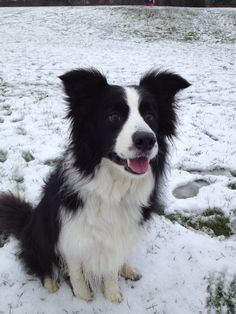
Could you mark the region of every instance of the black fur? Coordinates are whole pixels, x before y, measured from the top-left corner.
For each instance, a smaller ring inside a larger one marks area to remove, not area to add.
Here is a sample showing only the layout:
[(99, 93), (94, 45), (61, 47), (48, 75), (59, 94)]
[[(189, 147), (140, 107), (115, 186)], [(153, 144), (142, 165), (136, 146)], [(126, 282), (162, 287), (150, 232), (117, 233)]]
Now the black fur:
[(151, 161), (151, 166), (156, 179), (155, 182), (155, 186), (153, 192), (150, 197), (150, 206), (142, 208), (144, 222), (150, 218), (152, 213), (156, 213), (159, 201), (158, 185), (160, 180), (164, 174), (168, 150), (167, 137), (170, 141), (176, 133), (177, 114), (176, 110), (175, 95), (182, 89), (189, 87), (191, 85), (187, 81), (178, 75), (166, 71), (164, 72), (151, 71), (141, 78), (139, 87), (141, 88), (141, 92), (143, 96), (143, 101), (140, 105), (140, 112), (147, 104), (155, 109), (157, 116), (157, 124), (153, 126), (150, 125), (156, 135), (159, 149), (157, 157)]
[[(73, 213), (79, 209), (83, 210), (84, 202), (79, 196), (79, 191), (74, 191), (67, 185), (63, 163), (67, 155), (72, 152), (75, 158), (73, 167), (86, 178), (90, 178), (94, 176), (102, 158), (109, 155), (122, 125), (118, 124), (109, 124), (107, 118), (113, 111), (121, 113), (123, 124), (128, 117), (128, 107), (125, 100), (123, 87), (108, 84), (106, 78), (99, 72), (95, 70), (84, 70), (79, 69), (67, 73), (59, 78), (63, 81), (68, 103), (68, 117), (71, 122), (71, 140), (64, 156), (46, 182), (44, 187), (41, 201), (33, 211), (31, 205), (10, 194), (0, 194), (0, 232), (11, 234), (20, 240), (21, 250), (20, 255), (27, 269), (42, 279), (46, 276), (52, 276), (54, 268), (58, 266), (59, 257), (56, 248), (60, 231), (60, 206)], [(140, 114), (150, 111), (155, 114), (155, 120), (151, 122), (150, 126), (156, 135), (159, 148), (157, 157), (150, 162), (155, 179), (155, 185), (150, 196), (150, 207), (142, 207), (143, 215), (142, 223), (151, 217), (151, 212), (155, 210), (156, 195), (158, 195), (158, 183), (164, 172), (168, 150), (167, 139), (175, 136), (176, 122), (176, 115), (175, 96), (178, 91), (191, 85), (179, 76), (171, 73), (154, 71), (146, 74), (140, 81), (140, 85), (135, 87), (141, 95)]]
[[(75, 70), (67, 73), (60, 77), (63, 82), (66, 94), (68, 95), (68, 112), (67, 116), (71, 122), (71, 145), (73, 150), (76, 154), (76, 166), (86, 175), (92, 175), (96, 167), (99, 163), (102, 157), (108, 154), (119, 129), (114, 127), (108, 128), (106, 118), (112, 110), (117, 110), (118, 107), (122, 107), (121, 109), (127, 116), (128, 108), (125, 108), (124, 93), (121, 87), (108, 84), (105, 77), (99, 72), (93, 69), (89, 71), (85, 70)], [(78, 146), (78, 141), (83, 144)], [(123, 99), (123, 107), (121, 102)], [(105, 137), (107, 141), (103, 141)]]
[(19, 239), (20, 239), (23, 228), (28, 224), (32, 216), (32, 206), (28, 203), (24, 201), (20, 198), (15, 196), (11, 193), (2, 193), (0, 196), (0, 233), (1, 231), (8, 235), (12, 235)]
[(158, 131), (159, 131), (158, 135), (166, 136), (170, 138), (175, 135), (177, 115), (176, 112), (175, 95), (182, 89), (189, 87), (190, 85), (186, 80), (179, 76), (175, 74), (167, 72), (159, 72), (153, 71), (148, 73), (142, 78), (140, 82), (140, 86), (144, 89), (144, 92), (148, 91), (154, 98), (156, 105), (157, 103), (156, 109), (160, 118), (158, 122), (159, 126)]

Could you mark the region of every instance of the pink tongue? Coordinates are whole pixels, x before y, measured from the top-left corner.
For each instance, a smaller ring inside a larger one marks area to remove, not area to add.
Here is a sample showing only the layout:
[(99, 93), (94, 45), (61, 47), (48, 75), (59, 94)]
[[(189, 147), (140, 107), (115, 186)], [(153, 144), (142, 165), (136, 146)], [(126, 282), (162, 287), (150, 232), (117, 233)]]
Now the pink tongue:
[(148, 170), (149, 162), (148, 164), (148, 159), (144, 157), (139, 157), (141, 158), (131, 159), (129, 161), (129, 167), (132, 171), (136, 173), (143, 174)]

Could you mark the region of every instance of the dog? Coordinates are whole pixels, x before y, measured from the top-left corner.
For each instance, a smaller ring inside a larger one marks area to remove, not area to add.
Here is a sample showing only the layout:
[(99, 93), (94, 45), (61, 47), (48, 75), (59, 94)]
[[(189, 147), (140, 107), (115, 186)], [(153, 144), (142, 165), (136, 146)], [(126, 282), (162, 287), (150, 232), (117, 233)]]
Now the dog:
[(89, 278), (97, 278), (101, 283), (105, 298), (115, 303), (120, 303), (123, 297), (118, 282), (118, 275), (134, 281), (140, 279), (141, 275), (127, 263), (126, 257), (144, 232), (146, 223), (151, 217), (158, 199), (158, 193), (165, 168), (168, 151), (168, 141), (175, 137), (177, 117), (175, 96), (181, 90), (191, 85), (179, 75), (166, 71), (151, 70), (144, 75), (137, 86), (121, 86), (108, 84), (106, 77), (96, 69), (77, 69), (66, 73), (60, 77), (63, 82), (67, 105), (67, 117), (70, 121), (71, 130), (69, 145), (53, 171), (45, 182), (41, 200), (35, 208), (30, 204), (9, 192), (0, 194), (0, 231), (8, 235), (13, 235), (19, 240), (20, 248), (19, 257), (29, 272), (39, 277), (45, 288), (50, 292), (58, 291), (61, 270), (66, 268), (74, 294), (77, 297), (90, 302), (94, 297)]

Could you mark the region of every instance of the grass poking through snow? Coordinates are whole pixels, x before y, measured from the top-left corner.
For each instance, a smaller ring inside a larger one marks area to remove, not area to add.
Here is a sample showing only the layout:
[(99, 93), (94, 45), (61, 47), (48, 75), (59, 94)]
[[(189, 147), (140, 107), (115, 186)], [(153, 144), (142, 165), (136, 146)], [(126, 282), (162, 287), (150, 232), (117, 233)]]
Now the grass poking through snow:
[(208, 283), (207, 288), (207, 303), (206, 305), (208, 314), (214, 313), (215, 314), (227, 313), (228, 314), (236, 314), (236, 277), (227, 280), (225, 273), (220, 273), (216, 275), (212, 275), (207, 278)]
[(230, 227), (230, 223), (229, 218), (225, 216), (223, 212), (218, 209), (214, 208), (210, 208), (198, 215), (189, 215), (182, 213), (178, 213), (166, 214), (165, 216), (173, 222), (177, 222), (186, 227), (202, 231), (212, 236), (222, 236), (229, 237), (232, 233)]

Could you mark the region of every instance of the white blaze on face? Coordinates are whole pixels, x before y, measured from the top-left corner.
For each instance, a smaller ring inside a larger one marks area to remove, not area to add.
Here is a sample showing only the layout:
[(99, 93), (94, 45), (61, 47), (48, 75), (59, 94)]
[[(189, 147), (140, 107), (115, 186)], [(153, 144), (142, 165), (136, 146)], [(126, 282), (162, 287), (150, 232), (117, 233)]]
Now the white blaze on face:
[[(144, 120), (139, 111), (140, 97), (139, 93), (135, 88), (131, 87), (125, 87), (124, 89), (126, 97), (126, 101), (129, 108), (129, 112), (128, 117), (121, 130), (118, 136), (115, 144), (114, 151), (122, 158), (126, 159), (130, 159), (135, 158), (137, 154), (137, 150), (133, 144), (132, 136), (136, 131), (152, 133), (156, 137), (152, 130)], [(158, 150), (156, 143), (150, 153), (150, 159), (154, 158)]]

